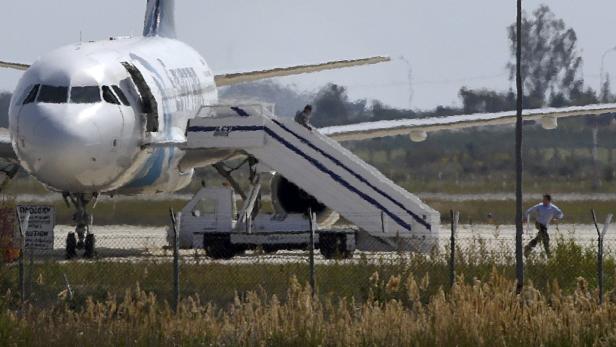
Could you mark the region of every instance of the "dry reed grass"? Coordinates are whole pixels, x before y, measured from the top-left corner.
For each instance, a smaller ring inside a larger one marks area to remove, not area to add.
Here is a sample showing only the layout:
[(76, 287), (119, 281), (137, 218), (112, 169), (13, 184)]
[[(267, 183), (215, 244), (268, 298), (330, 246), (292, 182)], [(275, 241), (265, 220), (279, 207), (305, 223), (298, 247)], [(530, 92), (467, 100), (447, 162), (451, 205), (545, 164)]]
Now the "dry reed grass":
[(67, 303), (39, 311), (31, 307), (22, 312), (3, 307), (0, 316), (0, 345), (64, 346), (75, 345), (109, 346), (122, 345), (152, 346), (163, 345), (286, 346), (382, 346), (574, 346), (589, 345), (608, 346), (616, 344), (616, 302), (611, 294), (603, 305), (598, 304), (595, 294), (584, 280), (580, 279), (574, 292), (566, 295), (555, 282), (543, 293), (529, 285), (520, 296), (514, 293), (514, 284), (495, 269), (486, 282), (477, 280), (466, 283), (462, 282), (449, 292), (439, 290), (424, 300), (424, 293), (430, 285), (428, 276), (420, 278), (393, 276), (382, 280), (378, 272), (371, 276), (370, 297), (363, 302), (328, 296), (312, 297), (310, 289), (293, 278), (285, 298), (269, 295), (262, 291), (252, 292), (222, 308), (201, 302), (197, 297), (189, 297), (182, 302), (177, 314), (154, 296), (137, 287), (127, 291), (121, 299), (111, 296), (100, 302), (89, 300), (80, 309), (71, 309)]

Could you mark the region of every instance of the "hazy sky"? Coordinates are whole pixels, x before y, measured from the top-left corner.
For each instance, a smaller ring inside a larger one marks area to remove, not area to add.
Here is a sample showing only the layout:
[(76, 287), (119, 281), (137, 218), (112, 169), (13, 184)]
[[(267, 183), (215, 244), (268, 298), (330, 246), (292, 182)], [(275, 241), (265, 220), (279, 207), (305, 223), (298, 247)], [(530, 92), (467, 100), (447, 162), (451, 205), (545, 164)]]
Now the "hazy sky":
[[(389, 105), (424, 109), (440, 105), (459, 105), (458, 92), (461, 86), (507, 89), (511, 87), (505, 65), (510, 57), (505, 27), (515, 20), (515, 0), (421, 0), (218, 0), (177, 0), (177, 17), (179, 38), (186, 41), (202, 53), (216, 73), (232, 72), (383, 54), (395, 58), (394, 62), (381, 65), (279, 79), (282, 83), (295, 85), (299, 90), (313, 90), (330, 81), (348, 86), (351, 98), (379, 99)], [(113, 35), (139, 35), (142, 30), (145, 0), (55, 0), (6, 0), (0, 8), (0, 59), (29, 63), (43, 53), (61, 45), (79, 40), (81, 31), (84, 40), (97, 40)], [(594, 87), (598, 86), (601, 55), (605, 50), (616, 45), (616, 37), (613, 33), (616, 0), (524, 0), (524, 8), (530, 12), (543, 2), (577, 31), (585, 63), (584, 72), (586, 82)], [(2, 70), (0, 74), (0, 90), (12, 90), (20, 76), (18, 72)], [(616, 52), (607, 56), (605, 69), (616, 76)], [(412, 68), (412, 101), (410, 105), (409, 64)]]

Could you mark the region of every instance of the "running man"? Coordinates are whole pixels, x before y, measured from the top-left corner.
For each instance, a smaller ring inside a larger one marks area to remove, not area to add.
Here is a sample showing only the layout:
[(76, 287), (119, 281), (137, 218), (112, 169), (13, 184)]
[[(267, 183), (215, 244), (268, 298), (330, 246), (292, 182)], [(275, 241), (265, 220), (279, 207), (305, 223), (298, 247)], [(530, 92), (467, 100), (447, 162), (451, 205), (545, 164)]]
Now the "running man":
[(529, 243), (524, 249), (524, 254), (527, 258), (532, 249), (536, 246), (538, 242), (542, 241), (548, 259), (551, 255), (550, 250), (548, 229), (549, 225), (552, 220), (562, 220), (564, 216), (562, 210), (552, 203), (552, 198), (550, 194), (544, 194), (542, 202), (528, 209), (525, 215), (525, 222), (527, 222), (530, 214), (536, 214), (535, 225), (538, 231), (537, 236), (529, 242)]

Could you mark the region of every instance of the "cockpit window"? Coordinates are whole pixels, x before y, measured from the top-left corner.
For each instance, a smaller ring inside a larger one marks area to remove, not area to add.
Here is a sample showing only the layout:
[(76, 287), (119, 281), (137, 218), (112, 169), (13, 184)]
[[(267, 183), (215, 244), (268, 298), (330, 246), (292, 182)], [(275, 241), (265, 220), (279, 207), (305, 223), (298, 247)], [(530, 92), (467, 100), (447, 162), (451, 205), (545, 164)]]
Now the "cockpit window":
[(40, 88), (40, 85), (38, 84), (36, 85), (34, 85), (29, 92), (23, 102), (24, 105), (27, 104), (33, 103), (36, 99), (36, 97)]
[(84, 86), (80, 87), (71, 87), (71, 97), (70, 99), (71, 103), (83, 104), (96, 103), (101, 102), (101, 98), (100, 91), (99, 87), (95, 86)]
[(41, 86), (39, 95), (37, 101), (43, 103), (66, 103), (68, 98), (68, 87), (61, 87), (45, 85)]
[(111, 87), (115, 93), (119, 98), (123, 105), (128, 106), (130, 106), (129, 100), (128, 99), (124, 93), (118, 86), (115, 85)]
[(118, 99), (113, 93), (110, 87), (108, 86), (104, 86), (102, 87), (103, 97), (104, 101), (111, 104), (120, 105), (120, 101)]

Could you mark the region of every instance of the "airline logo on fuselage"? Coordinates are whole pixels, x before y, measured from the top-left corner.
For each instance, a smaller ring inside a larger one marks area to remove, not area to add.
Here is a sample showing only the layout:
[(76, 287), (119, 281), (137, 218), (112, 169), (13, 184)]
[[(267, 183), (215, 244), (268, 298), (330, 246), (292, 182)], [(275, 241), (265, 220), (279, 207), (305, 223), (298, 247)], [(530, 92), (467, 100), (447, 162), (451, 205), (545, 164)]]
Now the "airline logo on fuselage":
[(232, 131), (232, 127), (230, 126), (220, 126), (219, 128), (218, 126), (214, 132), (214, 136), (217, 137), (228, 137)]

